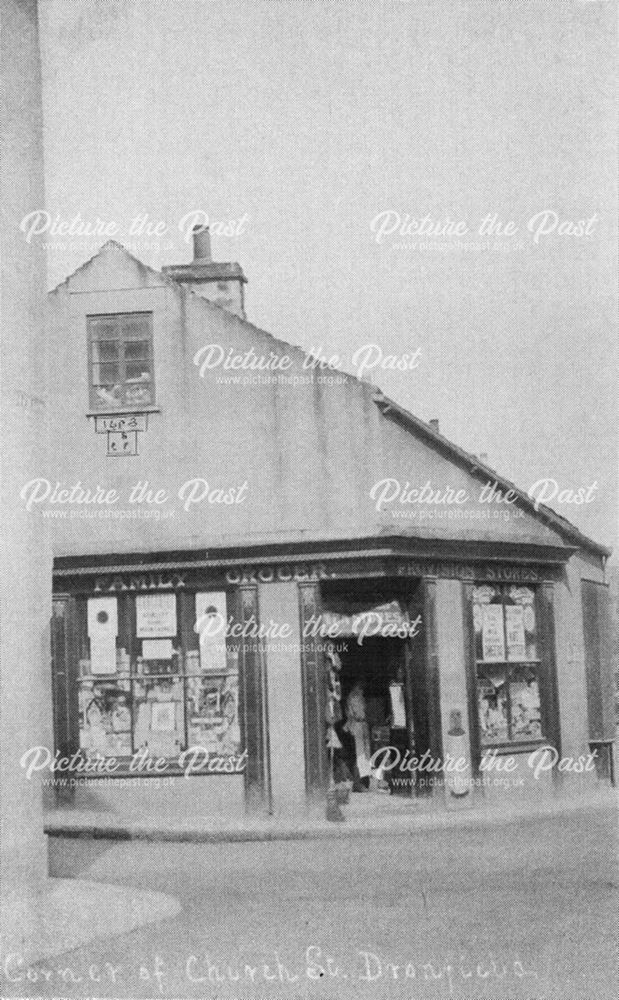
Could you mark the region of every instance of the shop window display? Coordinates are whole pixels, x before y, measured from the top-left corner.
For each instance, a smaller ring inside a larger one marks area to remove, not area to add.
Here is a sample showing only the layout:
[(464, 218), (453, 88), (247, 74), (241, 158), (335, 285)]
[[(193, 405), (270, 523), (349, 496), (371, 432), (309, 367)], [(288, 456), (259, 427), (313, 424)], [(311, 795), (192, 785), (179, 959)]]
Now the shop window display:
[(482, 745), (488, 746), (541, 740), (543, 736), (541, 720), (540, 679), (535, 591), (528, 587), (483, 585), (473, 588), (473, 618), (475, 643), (478, 711)]
[(80, 747), (87, 755), (126, 758), (145, 750), (149, 756), (175, 759), (190, 746), (202, 746), (210, 753), (224, 756), (241, 754), (238, 712), (238, 652), (210, 630), (201, 630), (205, 612), (227, 620), (226, 592), (187, 594), (167, 593), (86, 599), (83, 620), (82, 653), (79, 668)]

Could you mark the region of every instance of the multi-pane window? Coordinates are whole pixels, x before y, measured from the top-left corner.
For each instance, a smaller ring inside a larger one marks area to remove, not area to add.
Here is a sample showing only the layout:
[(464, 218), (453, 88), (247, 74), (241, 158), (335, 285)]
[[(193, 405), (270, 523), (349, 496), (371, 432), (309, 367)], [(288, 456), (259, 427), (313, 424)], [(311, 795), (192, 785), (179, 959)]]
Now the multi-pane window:
[(175, 760), (188, 747), (199, 746), (216, 755), (237, 757), (241, 750), (238, 711), (238, 649), (226, 641), (227, 600), (225, 591), (178, 594), (170, 592), (92, 597), (82, 601), (79, 677), (80, 748), (89, 756), (129, 758), (138, 753)]
[(473, 615), (475, 647), (478, 711), (482, 746), (534, 741), (542, 739), (539, 645), (535, 590), (522, 586), (498, 586), (483, 584), (473, 589)]
[(153, 357), (152, 342), (152, 315), (148, 313), (134, 313), (130, 314), (88, 317), (88, 329), (90, 368), (90, 402), (93, 409), (107, 410), (153, 405), (154, 399)]

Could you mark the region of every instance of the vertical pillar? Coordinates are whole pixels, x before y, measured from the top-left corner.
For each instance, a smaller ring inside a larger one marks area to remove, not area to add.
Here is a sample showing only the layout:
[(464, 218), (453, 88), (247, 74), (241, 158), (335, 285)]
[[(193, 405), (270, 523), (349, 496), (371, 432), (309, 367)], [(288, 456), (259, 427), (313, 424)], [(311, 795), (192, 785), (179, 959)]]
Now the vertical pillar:
[[(422, 582), (425, 634), (425, 665), (423, 691), (427, 716), (426, 732), (428, 745), (416, 747), (418, 757), (427, 750), (433, 762), (443, 757), (441, 710), (437, 614), (437, 580), (433, 578), (424, 578)], [(437, 776), (434, 772), (420, 776), (426, 781)], [(432, 785), (427, 789), (435, 795), (437, 786)]]
[(470, 580), (462, 583), (463, 615), (463, 627), (465, 647), (465, 668), (470, 730), (471, 760), (471, 768), (473, 777), (477, 778), (481, 776), (481, 736), (479, 718), (477, 684), (477, 670), (475, 644), (475, 637), (472, 612), (473, 602), (474, 582)]
[(321, 648), (321, 640), (319, 636), (313, 637), (307, 623), (317, 620), (321, 612), (320, 589), (317, 583), (298, 583), (299, 599), (301, 648), (301, 667), (303, 710), (303, 721), (305, 760), (305, 779), (307, 796), (310, 801), (319, 799), (324, 796), (328, 781), (328, 765), (325, 741), (325, 692), (324, 659)]
[(270, 772), (273, 813), (296, 815), (305, 808), (305, 772), (303, 698), (301, 673), (299, 607), (297, 586), (292, 582), (274, 582), (259, 585), (261, 624), (267, 627), (271, 622), (288, 626), (285, 637), (265, 640), (269, 725)]
[[(71, 758), (79, 748), (80, 743), (79, 722), (77, 657), (75, 634), (75, 599), (65, 595), (54, 597), (52, 604), (51, 636), (53, 719), (54, 723), (53, 746), (60, 757)], [(59, 802), (71, 802), (75, 796), (74, 788), (61, 785), (56, 788), (55, 799)]]
[[(260, 640), (242, 634), (239, 650), (239, 707), (242, 739), (247, 755), (247, 762), (244, 774), (245, 784), (246, 807), (248, 811), (270, 811), (271, 807), (268, 728), (268, 708), (264, 657), (260, 649)], [(238, 589), (236, 619), (244, 627), (260, 621), (258, 601), (258, 589), (256, 585), (243, 585)]]
[[(556, 712), (558, 717), (558, 704), (560, 696), (561, 715), (560, 726), (556, 720), (548, 733), (548, 740), (556, 743), (558, 752), (575, 758), (588, 751), (587, 699), (581, 581), (577, 566), (572, 559), (562, 570), (562, 577), (555, 585), (545, 584), (540, 587), (540, 616), (541, 646), (545, 669), (552, 668), (549, 655), (556, 643), (556, 684), (558, 690)], [(557, 623), (553, 629), (555, 614)]]
[(466, 761), (466, 768), (461, 771), (447, 770), (444, 775), (447, 806), (470, 805), (472, 800), (471, 787), (471, 747), (465, 660), (465, 646), (462, 585), (460, 581), (437, 579), (436, 584), (436, 624), (437, 646), (440, 674), (440, 695), (443, 751), (446, 759), (447, 753), (453, 759)]
[[(557, 678), (554, 596), (554, 584), (547, 581), (540, 586), (538, 597), (541, 666), (540, 690), (542, 711), (541, 717), (542, 729), (551, 745), (556, 749), (558, 756), (562, 755), (562, 746), (559, 704), (559, 692)], [(579, 702), (576, 717), (582, 727), (582, 721), (584, 702)], [(553, 767), (553, 781), (561, 783), (562, 773)], [(580, 746), (588, 750), (586, 730)], [(582, 679), (578, 676), (578, 689), (582, 688)], [(579, 625), (582, 621), (581, 614), (578, 619)], [(578, 729), (574, 719), (574, 730)], [(582, 632), (580, 632), (580, 641), (582, 644)], [(580, 586), (577, 593), (580, 597)]]
[(5, 900), (2, 929), (9, 941), (14, 937), (15, 916), (9, 902), (13, 888), (22, 892), (47, 876), (47, 853), (43, 825), (41, 785), (35, 776), (27, 781), (19, 760), (28, 748), (45, 743), (50, 728), (51, 690), (49, 659), (49, 623), (51, 611), (51, 549), (45, 521), (37, 514), (25, 510), (19, 492), (29, 479), (44, 475), (46, 373), (44, 323), (46, 284), (44, 252), (38, 244), (26, 241), (19, 222), (29, 213), (43, 208), (43, 168), (41, 90), (36, 1), (32, 0), (7, 0), (2, 6), (1, 56), (2, 68), (2, 117), (0, 198), (3, 209), (1, 286), (2, 336), (1, 384), (3, 453), (1, 505), (3, 518), (0, 593), (1, 646), (0, 651), (0, 786), (3, 800), (0, 828), (0, 879)]

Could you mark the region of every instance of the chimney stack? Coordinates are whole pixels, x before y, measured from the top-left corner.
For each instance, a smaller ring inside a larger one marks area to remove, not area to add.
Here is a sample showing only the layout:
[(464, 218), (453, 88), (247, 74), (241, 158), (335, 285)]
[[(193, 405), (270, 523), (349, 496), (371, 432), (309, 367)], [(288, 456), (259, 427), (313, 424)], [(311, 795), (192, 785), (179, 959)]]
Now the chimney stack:
[(436, 418), (434, 418), (429, 420), (429, 424), (432, 429), (437, 433), (440, 433), (439, 426), (439, 420)]
[(489, 463), (488, 462), (488, 454), (484, 452), (481, 452), (479, 456), (480, 460), (485, 464)]
[(192, 228), (193, 248), (193, 259), (190, 264), (168, 265), (161, 268), (165, 275), (196, 294), (245, 319), (244, 296), (244, 285), (247, 280), (240, 265), (234, 262), (220, 262), (212, 260), (210, 232), (207, 225), (197, 225)]
[(212, 262), (210, 234), (208, 226), (202, 225), (195, 225), (192, 230), (193, 240), (194, 261), (198, 262)]

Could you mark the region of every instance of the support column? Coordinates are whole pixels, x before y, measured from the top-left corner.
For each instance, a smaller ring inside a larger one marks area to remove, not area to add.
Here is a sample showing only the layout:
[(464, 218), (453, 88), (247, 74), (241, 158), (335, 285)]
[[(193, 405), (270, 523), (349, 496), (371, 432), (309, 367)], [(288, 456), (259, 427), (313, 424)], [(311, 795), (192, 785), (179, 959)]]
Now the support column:
[(437, 579), (436, 584), (436, 625), (437, 647), (440, 676), (440, 694), (443, 752), (445, 757), (449, 754), (452, 759), (466, 761), (466, 768), (459, 772), (451, 770), (444, 773), (446, 802), (449, 807), (471, 806), (473, 797), (471, 791), (471, 745), (467, 687), (462, 583), (457, 580)]
[(269, 726), (270, 770), (273, 813), (280, 815), (297, 815), (306, 808), (303, 697), (301, 676), (300, 635), (297, 586), (292, 582), (260, 584), (260, 599), (261, 624), (268, 627), (271, 622), (288, 626), (286, 637), (269, 639), (264, 642), (265, 649), (269, 714)]
[[(2, 170), (0, 187), (3, 215), (1, 286), (2, 334), (1, 388), (3, 453), (2, 462), (2, 576), (0, 580), (1, 660), (0, 691), (0, 786), (3, 800), (0, 828), (1, 884), (6, 899), (12, 888), (40, 882), (47, 874), (47, 847), (43, 829), (41, 785), (38, 776), (27, 781), (19, 760), (28, 748), (45, 743), (50, 732), (51, 690), (49, 659), (49, 621), (51, 613), (51, 544), (41, 515), (26, 511), (19, 493), (29, 479), (43, 475), (46, 431), (45, 408), (46, 380), (44, 320), (46, 281), (44, 253), (38, 242), (27, 242), (19, 226), (26, 214), (43, 208), (43, 172), (41, 87), (36, 2), (7, 0), (2, 9)], [(6, 933), (11, 933), (16, 919), (8, 910)]]
[(307, 797), (310, 802), (324, 798), (328, 782), (328, 765), (325, 741), (325, 707), (326, 699), (325, 690), (324, 659), (321, 647), (325, 640), (306, 634), (310, 621), (317, 621), (321, 612), (320, 586), (316, 583), (298, 583), (300, 621), (301, 647), (301, 665), (305, 759), (305, 780)]
[[(433, 578), (424, 578), (422, 582), (423, 590), (423, 618), (425, 638), (425, 666), (421, 693), (424, 700), (426, 713), (425, 745), (415, 746), (419, 757), (427, 750), (433, 762), (443, 757), (438, 641), (437, 628), (437, 581)], [(424, 783), (421, 788), (435, 796), (437, 790), (436, 785), (429, 782), (438, 775), (431, 772), (419, 776)]]
[[(243, 746), (247, 753), (247, 762), (244, 774), (245, 784), (246, 807), (248, 811), (262, 812), (271, 810), (268, 728), (268, 706), (264, 657), (260, 650), (260, 640), (242, 635), (239, 650), (239, 708)], [(239, 586), (236, 619), (243, 626), (250, 626), (252, 621), (259, 622), (258, 588), (254, 585)]]
[[(51, 637), (52, 677), (52, 689), (54, 724), (53, 742), (49, 742), (61, 757), (71, 758), (80, 747), (78, 691), (78, 657), (76, 647), (75, 598), (66, 595), (54, 596), (52, 604)], [(71, 786), (57, 785), (52, 801), (60, 803), (71, 803), (75, 797), (75, 788)]]

